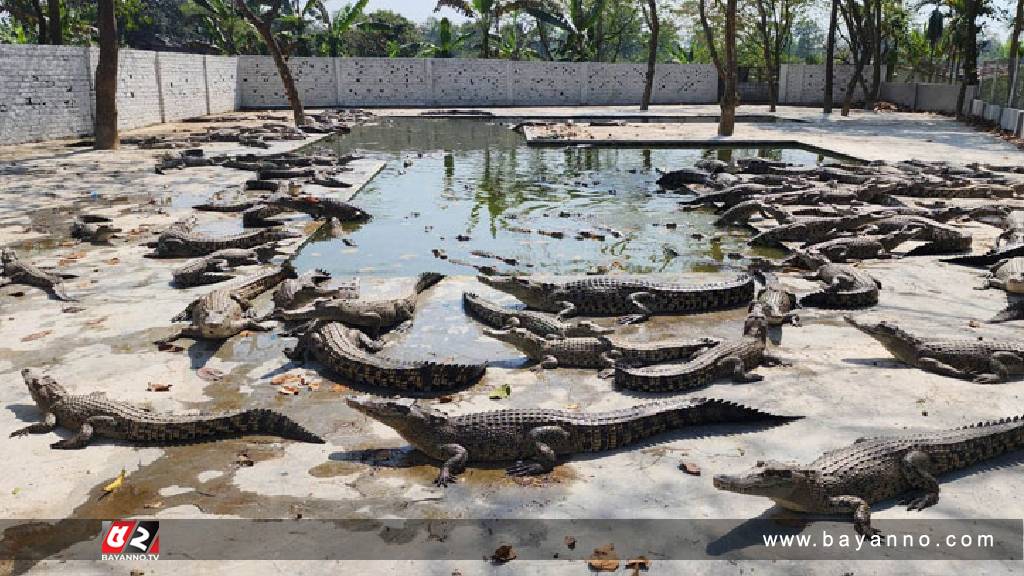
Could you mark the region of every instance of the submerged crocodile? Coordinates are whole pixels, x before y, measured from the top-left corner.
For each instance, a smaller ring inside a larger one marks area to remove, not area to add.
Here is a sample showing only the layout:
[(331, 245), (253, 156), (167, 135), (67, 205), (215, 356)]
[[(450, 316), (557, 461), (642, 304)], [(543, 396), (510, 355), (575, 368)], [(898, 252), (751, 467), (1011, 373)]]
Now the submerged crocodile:
[(521, 277), (478, 276), (482, 283), (517, 297), (529, 307), (538, 310), (558, 313), (559, 319), (579, 314), (596, 316), (630, 314), (619, 321), (625, 323), (645, 320), (653, 314), (684, 314), (744, 306), (753, 298), (754, 280), (746, 274), (729, 281), (696, 285), (650, 281), (628, 276), (594, 276), (578, 280), (544, 282)]
[(986, 280), (986, 284), (978, 289), (998, 288), (1010, 293), (1019, 294), (1024, 294), (1024, 257), (1017, 257), (1002, 261), (996, 264), (990, 269), (990, 273)]
[(879, 533), (871, 525), (870, 504), (911, 493), (902, 503), (909, 510), (922, 510), (938, 503), (940, 490), (936, 476), (969, 467), (975, 464), (1024, 447), (1024, 418), (1016, 416), (996, 421), (982, 422), (971, 426), (934, 432), (862, 438), (843, 448), (827, 452), (809, 464), (760, 461), (747, 473), (736, 475), (715, 475), (713, 482), (717, 489), (769, 498), (785, 509), (801, 512), (823, 514), (852, 514), (857, 533), (869, 536)]
[(252, 249), (235, 248), (219, 250), (209, 255), (193, 259), (172, 271), (172, 281), (175, 286), (183, 288), (212, 284), (232, 279), (234, 275), (228, 273), (233, 266), (256, 264), (266, 260), (268, 256), (262, 248)]
[(66, 301), (76, 301), (76, 299), (69, 296), (64, 286), (62, 276), (45, 272), (32, 264), (20, 260), (14, 250), (5, 248), (0, 251), (0, 264), (2, 264), (2, 274), (0, 274), (0, 286), (11, 284), (19, 284), (31, 286), (42, 289), (55, 299)]
[(922, 337), (911, 334), (894, 323), (886, 321), (871, 322), (846, 316), (845, 321), (879, 342), (897, 360), (926, 371), (955, 378), (970, 379), (979, 384), (993, 384), (1005, 382), (1010, 375), (1024, 373), (1024, 341)]
[(869, 274), (851, 265), (829, 263), (820, 256), (810, 255), (806, 259), (820, 264), (813, 274), (804, 275), (804, 279), (821, 281), (826, 285), (824, 289), (801, 296), (798, 301), (801, 306), (808, 306), (835, 309), (851, 309), (877, 305), (881, 283)]
[(581, 321), (574, 323), (561, 322), (552, 315), (533, 311), (512, 309), (502, 307), (473, 293), (463, 293), (463, 300), (464, 308), (471, 316), (492, 327), (502, 329), (512, 327), (522, 327), (540, 336), (584, 337), (608, 334), (615, 330), (609, 328), (605, 328), (589, 321)]
[(295, 272), (290, 262), (286, 262), (276, 270), (252, 277), (239, 284), (216, 289), (200, 297), (188, 305), (184, 311), (172, 319), (173, 323), (189, 321), (190, 325), (171, 337), (158, 341), (157, 344), (167, 343), (182, 337), (220, 340), (229, 338), (245, 330), (264, 331), (268, 329), (258, 322), (255, 309), (250, 301), (288, 278), (295, 278)]
[(750, 372), (759, 366), (778, 364), (778, 360), (765, 354), (767, 335), (767, 325), (763, 318), (748, 317), (742, 338), (725, 341), (693, 356), (689, 361), (664, 363), (643, 367), (629, 367), (620, 365), (615, 368), (614, 381), (617, 387), (647, 392), (672, 392), (688, 390), (708, 385), (719, 379), (729, 378), (736, 382), (753, 382), (762, 380), (763, 376)]
[(72, 395), (51, 377), (35, 369), (22, 369), (22, 375), (32, 397), (42, 415), (42, 421), (12, 432), (11, 437), (50, 432), (59, 426), (75, 431), (72, 437), (50, 444), (54, 449), (78, 449), (87, 446), (94, 437), (102, 437), (144, 444), (170, 444), (193, 443), (248, 434), (269, 435), (305, 442), (323, 444), (324, 440), (282, 414), (266, 409), (256, 409), (189, 415), (180, 415), (153, 412), (128, 403), (111, 400), (101, 393), (85, 395)]
[(613, 450), (662, 433), (691, 426), (724, 423), (783, 423), (800, 418), (774, 415), (728, 401), (699, 398), (647, 403), (620, 410), (594, 413), (545, 409), (510, 409), (454, 416), (420, 406), (408, 399), (385, 399), (369, 397), (348, 397), (345, 402), (352, 408), (391, 427), (414, 447), (431, 458), (443, 462), (434, 484), (447, 487), (470, 462), (518, 462), (506, 470), (510, 476), (541, 475), (552, 470), (562, 455)]
[(663, 340), (647, 343), (633, 342), (601, 336), (597, 337), (563, 337), (545, 338), (519, 326), (502, 330), (484, 329), (485, 334), (514, 346), (538, 364), (538, 368), (549, 369), (560, 367), (589, 368), (602, 368), (601, 377), (611, 377), (615, 365), (640, 366), (663, 362), (690, 358), (694, 353), (714, 346), (720, 343), (719, 339), (705, 338), (690, 340)]
[(394, 328), (411, 320), (414, 314), (420, 294), (444, 279), (444, 275), (429, 272), (420, 274), (411, 294), (403, 298), (387, 300), (337, 299), (319, 301), (312, 305), (294, 311), (282, 310), (275, 311), (275, 316), (285, 321), (308, 320), (317, 319), (334, 321), (371, 330), (378, 335)]
[(194, 231), (190, 226), (173, 226), (160, 235), (156, 244), (154, 255), (158, 257), (191, 257), (207, 255), (220, 250), (232, 248), (240, 249), (253, 248), (265, 244), (291, 238), (301, 237), (300, 233), (279, 228), (268, 228), (255, 231), (223, 236), (216, 236)]
[(315, 320), (299, 339), (295, 347), (284, 351), (289, 358), (296, 361), (304, 361), (312, 357), (347, 381), (357, 384), (376, 386), (407, 392), (437, 392), (467, 387), (479, 380), (485, 372), (486, 364), (462, 364), (399, 360), (376, 354), (385, 346), (381, 341), (372, 339), (360, 330), (347, 327), (340, 323), (331, 321)]
[(294, 279), (288, 279), (282, 282), (274, 292), (273, 297), (276, 309), (290, 309), (308, 304), (314, 300), (322, 298), (355, 299), (359, 297), (360, 288), (358, 278), (348, 281), (341, 285), (331, 288), (323, 286), (331, 279), (331, 274), (323, 270), (318, 269), (305, 273)]

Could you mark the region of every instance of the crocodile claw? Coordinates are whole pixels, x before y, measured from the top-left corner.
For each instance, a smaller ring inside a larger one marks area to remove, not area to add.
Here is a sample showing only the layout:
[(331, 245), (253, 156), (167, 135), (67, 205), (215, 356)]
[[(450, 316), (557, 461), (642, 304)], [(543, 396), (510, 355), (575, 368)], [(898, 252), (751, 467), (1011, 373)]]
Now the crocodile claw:
[(515, 477), (521, 477), (542, 474), (544, 471), (543, 467), (538, 463), (534, 462), (525, 463), (520, 461), (506, 469), (506, 474)]
[(629, 315), (618, 318), (617, 322), (622, 325), (634, 324), (643, 322), (643, 321), (647, 320), (647, 316), (640, 314), (634, 315)]
[(434, 481), (435, 486), (443, 488), (454, 482), (454, 479), (450, 473), (446, 470), (441, 470), (438, 475)]
[(907, 506), (907, 511), (921, 511), (937, 503), (938, 499), (938, 495), (933, 493), (926, 493), (920, 496), (912, 498), (907, 498), (899, 501), (898, 504)]
[(28, 431), (27, 429), (20, 429), (10, 433), (9, 437), (12, 438), (18, 437), (27, 436), (29, 432)]

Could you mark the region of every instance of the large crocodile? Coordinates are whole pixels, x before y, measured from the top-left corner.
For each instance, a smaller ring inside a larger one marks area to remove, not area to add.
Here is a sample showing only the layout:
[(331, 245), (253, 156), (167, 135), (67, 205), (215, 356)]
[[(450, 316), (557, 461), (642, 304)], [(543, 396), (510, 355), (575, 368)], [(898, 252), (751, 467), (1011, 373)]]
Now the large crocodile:
[(50, 432), (59, 426), (75, 431), (73, 436), (51, 444), (54, 449), (78, 449), (87, 446), (94, 437), (102, 437), (144, 444), (171, 444), (194, 443), (249, 434), (270, 435), (311, 443), (324, 443), (324, 440), (282, 414), (266, 409), (252, 409), (227, 412), (180, 415), (154, 412), (128, 403), (111, 400), (101, 393), (73, 395), (51, 377), (35, 369), (27, 368), (22, 370), (22, 375), (32, 397), (42, 415), (42, 422), (30, 425), (11, 433), (11, 437)]
[(382, 342), (372, 339), (361, 331), (333, 321), (315, 320), (299, 339), (296, 347), (284, 351), (288, 357), (296, 361), (304, 361), (312, 357), (347, 381), (357, 384), (376, 386), (407, 392), (439, 392), (470, 386), (482, 377), (486, 369), (486, 364), (464, 364), (398, 360), (377, 354), (384, 346)]
[(735, 475), (716, 475), (713, 480), (715, 487), (732, 492), (769, 498), (782, 507), (794, 511), (822, 514), (852, 514), (856, 531), (869, 537), (878, 533), (871, 525), (870, 504), (911, 493), (902, 503), (909, 510), (922, 510), (938, 503), (940, 490), (936, 476), (965, 468), (1024, 446), (1024, 418), (1017, 416), (997, 421), (983, 422), (971, 426), (934, 432), (862, 438), (843, 448), (827, 452), (809, 464), (760, 461), (747, 473)]
[(768, 325), (779, 326), (788, 322), (794, 326), (800, 326), (800, 320), (798, 314), (793, 311), (797, 305), (797, 301), (795, 295), (784, 287), (774, 273), (757, 270), (753, 273), (760, 279), (762, 286), (754, 300), (749, 304), (748, 313), (764, 318)]
[(190, 260), (172, 271), (172, 281), (175, 286), (181, 288), (212, 284), (232, 279), (234, 275), (228, 273), (233, 266), (256, 264), (266, 260), (269, 255), (262, 246), (255, 249), (235, 248), (219, 250), (211, 254)]
[(519, 476), (542, 474), (552, 470), (562, 455), (613, 450), (662, 433), (691, 426), (721, 423), (783, 423), (800, 418), (774, 415), (727, 401), (715, 399), (683, 399), (643, 404), (620, 410), (594, 413), (545, 409), (510, 409), (453, 416), (418, 405), (409, 399), (385, 399), (369, 397), (348, 397), (345, 402), (352, 408), (391, 427), (413, 446), (428, 456), (443, 463), (434, 484), (447, 487), (469, 462), (518, 462), (507, 469), (508, 475)]
[(537, 364), (538, 369), (551, 369), (559, 367), (590, 368), (603, 369), (600, 377), (611, 377), (615, 365), (640, 366), (669, 361), (688, 359), (695, 353), (720, 344), (720, 339), (704, 338), (692, 340), (662, 340), (648, 343), (634, 342), (602, 336), (596, 337), (558, 337), (546, 338), (519, 326), (502, 330), (484, 329), (485, 334), (513, 345)]
[(310, 306), (294, 310), (277, 310), (275, 316), (286, 321), (308, 320), (317, 319), (334, 321), (371, 330), (377, 335), (412, 320), (420, 294), (443, 279), (444, 275), (436, 273), (421, 273), (411, 294), (403, 298), (386, 300), (336, 299), (319, 301)]
[(11, 284), (19, 284), (31, 286), (42, 289), (55, 299), (66, 301), (75, 301), (76, 299), (69, 296), (64, 286), (62, 276), (46, 272), (31, 264), (20, 260), (13, 249), (5, 248), (0, 251), (0, 264), (2, 264), (2, 274), (0, 274), (0, 286)]
[(789, 223), (791, 219), (787, 213), (771, 204), (769, 199), (764, 197), (757, 197), (734, 205), (724, 212), (714, 222), (714, 226), (749, 226), (749, 221), (752, 216), (759, 215), (763, 218), (775, 220), (779, 224)]
[(273, 271), (251, 277), (238, 284), (215, 289), (190, 303), (183, 312), (173, 318), (173, 322), (190, 322), (190, 325), (171, 337), (158, 341), (157, 344), (163, 344), (182, 337), (220, 340), (229, 338), (245, 330), (268, 330), (265, 326), (259, 323), (251, 300), (289, 278), (294, 278), (296, 274), (290, 262), (286, 261), (281, 267)]
[(914, 240), (926, 243), (910, 251), (908, 255), (926, 255), (970, 251), (972, 246), (973, 238), (969, 232), (962, 231), (950, 225), (919, 216), (894, 215), (874, 220), (865, 229), (861, 230), (861, 234), (889, 234), (899, 231), (917, 229), (918, 233)]
[(573, 323), (562, 322), (550, 314), (525, 310), (511, 309), (502, 307), (473, 293), (463, 293), (464, 310), (478, 320), (492, 327), (501, 329), (520, 326), (540, 336), (584, 337), (608, 334), (615, 331), (611, 328), (606, 328), (589, 321), (581, 321)]
[(974, 338), (942, 338), (917, 336), (888, 321), (873, 322), (845, 316), (847, 322), (879, 342), (894, 357), (900, 361), (923, 370), (950, 377), (972, 380), (977, 383), (990, 384), (1005, 382), (1010, 375), (1024, 373), (1024, 341), (1010, 340), (993, 340)]
[(477, 276), (482, 283), (517, 297), (529, 307), (538, 310), (557, 313), (560, 319), (579, 314), (595, 316), (633, 314), (620, 319), (624, 323), (646, 320), (653, 314), (675, 314), (698, 313), (716, 309), (733, 308), (747, 305), (753, 297), (754, 282), (751, 276), (742, 275), (730, 281), (697, 285), (650, 281), (628, 276), (594, 276), (579, 280), (559, 281), (540, 281), (516, 276)]
[(990, 273), (984, 286), (979, 287), (979, 289), (998, 288), (1010, 293), (1019, 294), (1024, 294), (1024, 257), (1017, 257), (1001, 261), (990, 268)]
[(806, 251), (823, 254), (829, 261), (841, 263), (850, 260), (861, 260), (879, 258), (891, 258), (893, 250), (905, 242), (915, 239), (921, 232), (916, 228), (909, 228), (881, 236), (862, 235), (839, 238), (807, 246)]
[(265, 244), (291, 238), (301, 237), (301, 233), (281, 228), (268, 228), (255, 231), (223, 236), (216, 236), (194, 231), (191, 227), (178, 225), (170, 228), (161, 234), (158, 239), (155, 248), (154, 255), (158, 257), (193, 257), (207, 255), (220, 250), (231, 248), (252, 248)]
[(970, 266), (990, 266), (1006, 259), (1024, 256), (1024, 211), (1012, 211), (999, 218), (999, 225), (1003, 228), (1003, 232), (997, 237), (995, 246), (985, 254), (963, 256), (944, 260), (944, 262)]
[(850, 231), (876, 220), (880, 217), (870, 213), (864, 213), (855, 215), (835, 218), (809, 218), (778, 226), (758, 234), (749, 240), (749, 244), (761, 246), (779, 246), (783, 242), (793, 242), (818, 243), (833, 239), (838, 236), (841, 232)]
[(753, 382), (762, 380), (763, 376), (750, 372), (759, 366), (777, 364), (778, 360), (765, 354), (767, 335), (767, 324), (762, 317), (750, 316), (744, 328), (744, 335), (738, 339), (728, 340), (695, 355), (689, 361), (664, 363), (643, 367), (631, 367), (620, 365), (615, 368), (614, 381), (617, 387), (648, 392), (673, 392), (693, 389), (707, 385), (719, 379), (729, 378), (736, 382)]
[(305, 273), (294, 279), (288, 279), (282, 282), (274, 292), (273, 297), (276, 309), (290, 309), (305, 305), (317, 299), (323, 298), (352, 299), (358, 298), (360, 290), (358, 277), (335, 287), (326, 287), (325, 285), (331, 278), (331, 274), (323, 270), (317, 269)]

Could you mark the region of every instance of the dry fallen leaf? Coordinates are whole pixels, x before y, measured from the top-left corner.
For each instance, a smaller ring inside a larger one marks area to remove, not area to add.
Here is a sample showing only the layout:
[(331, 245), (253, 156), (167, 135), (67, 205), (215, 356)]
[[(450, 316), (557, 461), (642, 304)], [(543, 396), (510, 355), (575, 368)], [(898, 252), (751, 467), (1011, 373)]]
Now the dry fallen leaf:
[(80, 312), (85, 310), (85, 308), (80, 306), (67, 306), (62, 309), (62, 312), (72, 314)]
[(565, 406), (566, 411), (567, 410), (579, 410), (580, 407), (579, 404), (573, 403)]
[(627, 561), (625, 567), (628, 570), (633, 570), (632, 576), (638, 576), (640, 572), (649, 570), (652, 562), (644, 556), (637, 556), (639, 557)]
[(340, 393), (348, 390), (348, 388), (342, 385), (338, 384), (334, 384), (331, 388), (331, 391)]
[(454, 401), (454, 400), (453, 396), (448, 395), (445, 395), (438, 397), (438, 403), (449, 403)]
[(157, 345), (159, 351), (163, 351), (180, 352), (184, 350), (184, 348), (167, 342), (159, 342)]
[(490, 557), (493, 562), (500, 563), (505, 563), (514, 559), (518, 556), (516, 552), (510, 545), (500, 545)]
[(315, 381), (305, 382), (306, 386), (312, 391), (320, 390), (319, 389), (322, 383), (318, 380), (313, 380)]
[(220, 380), (225, 376), (224, 372), (215, 368), (203, 367), (197, 370), (197, 376), (204, 381), (212, 382)]
[(105, 260), (104, 261), (105, 263), (109, 265), (115, 265), (119, 263), (120, 263), (120, 259), (116, 257)]
[(243, 452), (238, 454), (236, 458), (236, 464), (240, 467), (251, 467), (254, 465), (254, 461), (249, 457), (247, 453)]
[(169, 391), (172, 385), (163, 383), (154, 383), (150, 382), (148, 386), (148, 390), (152, 392), (164, 392)]
[(619, 566), (619, 558), (614, 549), (614, 544), (609, 544), (594, 549), (593, 553), (588, 561), (588, 565), (592, 570), (600, 572), (603, 571), (616, 571)]
[(564, 536), (564, 542), (567, 548), (571, 550), (575, 549), (576, 545), (576, 539), (571, 536)]
[(98, 326), (107, 320), (109, 318), (106, 316), (87, 321), (84, 324), (87, 326), (94, 327)]
[(301, 381), (301, 375), (294, 373), (286, 373), (274, 376), (271, 380), (271, 385), (281, 385), (294, 380), (297, 380)]
[(699, 466), (695, 463), (687, 461), (682, 461), (679, 465), (679, 469), (690, 475), (697, 476), (701, 476), (701, 470)]
[(154, 502), (145, 504), (143, 508), (152, 509), (158, 509), (163, 507), (163, 502), (161, 501), (156, 501)]
[(44, 331), (33, 333), (23, 337), (21, 339), (22, 342), (34, 341), (44, 337), (48, 335), (53, 332), (50, 330), (44, 330)]
[(299, 395), (299, 388), (295, 386), (291, 385), (282, 385), (278, 390), (279, 393), (283, 395)]

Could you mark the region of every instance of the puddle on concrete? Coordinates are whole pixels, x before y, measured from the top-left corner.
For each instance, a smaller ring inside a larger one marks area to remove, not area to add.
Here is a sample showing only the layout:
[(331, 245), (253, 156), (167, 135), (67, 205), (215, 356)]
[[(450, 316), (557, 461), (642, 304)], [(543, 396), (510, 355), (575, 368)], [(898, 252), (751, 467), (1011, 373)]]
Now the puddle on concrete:
[[(476, 120), (390, 119), (375, 125), (355, 126), (351, 133), (323, 141), (312, 147), (329, 147), (339, 153), (364, 155), (389, 161), (386, 169), (355, 197), (354, 202), (374, 215), (371, 223), (348, 226), (344, 238), (328, 234), (314, 237), (303, 249), (295, 262), (300, 269), (322, 268), (340, 276), (411, 276), (427, 270), (459, 275), (475, 272), (455, 259), (505, 272), (568, 274), (583, 273), (602, 267), (637, 273), (694, 271), (703, 272), (742, 267), (751, 250), (745, 244), (749, 232), (714, 228), (714, 215), (707, 211), (679, 212), (679, 195), (662, 193), (656, 184), (660, 169), (668, 170), (691, 166), (701, 158), (760, 156), (805, 165), (826, 161), (826, 157), (799, 149), (739, 149), (531, 148), (507, 125)], [(604, 235), (604, 239), (576, 239), (581, 230)], [(561, 239), (526, 231), (542, 230), (565, 235)], [(472, 253), (479, 250), (511, 260), (507, 262)], [(449, 256), (447, 260), (436, 258), (435, 249)]]

